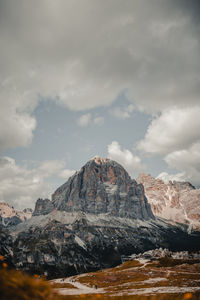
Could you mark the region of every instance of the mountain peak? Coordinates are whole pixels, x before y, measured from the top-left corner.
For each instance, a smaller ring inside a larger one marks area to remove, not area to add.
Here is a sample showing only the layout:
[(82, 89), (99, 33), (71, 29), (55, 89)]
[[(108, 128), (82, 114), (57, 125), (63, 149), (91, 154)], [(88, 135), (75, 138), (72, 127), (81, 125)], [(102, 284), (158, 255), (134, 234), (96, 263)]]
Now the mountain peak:
[(106, 213), (114, 216), (131, 218), (136, 219), (147, 219), (154, 218), (149, 205), (145, 196), (143, 186), (132, 179), (123, 167), (116, 162), (106, 158), (101, 158), (96, 156), (96, 157), (88, 162), (64, 184), (56, 190), (52, 197), (52, 201), (54, 205), (58, 210), (62, 210), (70, 212), (81, 211), (87, 213), (97, 214)]
[(95, 163), (100, 165), (103, 164), (104, 164), (110, 161), (110, 159), (97, 156), (96, 155), (93, 159)]

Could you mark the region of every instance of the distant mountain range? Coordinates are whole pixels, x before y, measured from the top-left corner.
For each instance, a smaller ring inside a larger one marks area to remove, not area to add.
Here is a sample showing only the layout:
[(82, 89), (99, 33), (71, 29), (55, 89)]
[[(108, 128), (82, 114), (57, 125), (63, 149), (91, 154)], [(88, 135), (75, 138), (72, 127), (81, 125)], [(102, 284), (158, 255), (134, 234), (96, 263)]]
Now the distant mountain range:
[[(120, 263), (122, 255), (128, 255), (162, 247), (175, 251), (186, 250), (194, 251), (200, 249), (200, 232), (191, 228), (190, 223), (177, 224), (173, 221), (181, 220), (168, 221), (154, 216), (153, 211), (162, 214), (165, 206), (160, 204), (156, 210), (155, 205), (149, 196), (148, 192), (153, 190), (152, 185), (148, 185), (144, 175), (139, 176), (138, 182), (131, 178), (123, 167), (114, 161), (107, 159), (96, 157), (88, 162), (65, 183), (54, 192), (52, 200), (44, 199), (38, 199), (32, 217), (18, 224), (4, 222), (7, 218), (15, 216), (7, 211), (3, 216), (1, 210), (0, 254), (7, 257), (8, 262), (19, 269), (24, 269), (33, 273), (44, 274), (51, 278), (114, 266)], [(157, 199), (161, 199), (157, 191)], [(163, 185), (162, 192), (165, 190)]]
[(151, 206), (154, 215), (176, 222), (188, 224), (193, 228), (200, 230), (200, 190), (195, 188), (191, 183), (187, 182), (169, 181), (168, 183), (164, 183), (163, 180), (154, 178), (150, 175), (146, 174), (140, 174), (137, 179), (137, 182), (143, 184), (146, 196)]
[(14, 209), (14, 207), (12, 207), (5, 202), (0, 202), (0, 225), (2, 225), (6, 227), (11, 226), (13, 226), (25, 221), (31, 218), (33, 211), (32, 209), (28, 208), (27, 208), (22, 211)]

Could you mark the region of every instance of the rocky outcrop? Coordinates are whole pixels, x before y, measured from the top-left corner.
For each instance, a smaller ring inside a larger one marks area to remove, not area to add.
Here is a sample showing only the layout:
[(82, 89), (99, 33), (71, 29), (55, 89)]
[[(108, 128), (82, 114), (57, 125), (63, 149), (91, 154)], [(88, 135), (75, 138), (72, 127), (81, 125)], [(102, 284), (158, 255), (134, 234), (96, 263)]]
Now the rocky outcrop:
[(151, 206), (153, 213), (158, 216), (175, 221), (176, 222), (191, 224), (194, 228), (200, 229), (200, 190), (196, 188), (188, 182), (184, 182), (170, 181), (166, 184), (160, 179), (154, 179), (151, 175), (145, 174), (140, 174), (137, 179), (137, 182), (143, 184), (145, 190), (145, 194)]
[(25, 209), (22, 211), (14, 209), (15, 208), (8, 205), (8, 204), (4, 202), (0, 202), (0, 225), (5, 226), (3, 227), (14, 226), (31, 218), (32, 214), (32, 209), (29, 208)]
[(144, 193), (144, 189), (142, 184), (137, 184), (137, 182), (130, 177), (123, 167), (116, 162), (108, 159), (96, 157), (95, 158), (82, 167), (80, 171), (75, 173), (68, 181), (55, 191), (55, 192), (52, 196), (52, 201), (57, 210), (72, 212), (81, 211), (87, 213), (98, 214), (107, 213), (114, 216), (148, 220), (154, 217), (151, 210)]
[(36, 202), (35, 207), (33, 214), (33, 216), (44, 215), (48, 214), (53, 211), (54, 207), (53, 202), (48, 199), (43, 199), (39, 198)]
[(125, 257), (124, 261), (125, 260), (142, 259), (154, 260), (158, 260), (158, 259), (166, 257), (181, 260), (198, 260), (197, 263), (200, 259), (200, 253), (199, 251), (195, 252), (182, 251), (174, 252), (166, 248), (165, 249), (159, 248), (157, 249), (155, 249), (143, 252), (144, 253), (134, 254), (129, 257)]

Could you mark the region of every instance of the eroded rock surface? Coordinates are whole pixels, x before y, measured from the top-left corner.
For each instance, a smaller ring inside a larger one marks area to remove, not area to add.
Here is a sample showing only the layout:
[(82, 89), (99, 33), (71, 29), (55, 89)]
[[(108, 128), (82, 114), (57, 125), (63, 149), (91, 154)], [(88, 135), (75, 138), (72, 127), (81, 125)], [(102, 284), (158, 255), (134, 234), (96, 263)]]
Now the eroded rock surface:
[(56, 190), (52, 197), (52, 201), (55, 207), (59, 210), (71, 212), (76, 211), (81, 211), (94, 214), (108, 213), (114, 216), (125, 217), (137, 219), (146, 219), (154, 218), (149, 204), (148, 203), (144, 193), (144, 189), (142, 184), (137, 184), (137, 182), (130, 177), (123, 167), (114, 161), (107, 159), (95, 157), (95, 158), (82, 167), (80, 171), (75, 173), (68, 181)]
[(35, 209), (33, 213), (33, 216), (44, 215), (48, 214), (53, 211), (54, 207), (54, 206), (51, 200), (47, 199), (43, 199), (39, 198), (36, 202), (35, 207)]
[(143, 184), (145, 190), (145, 194), (151, 206), (153, 213), (157, 216), (172, 220), (176, 222), (192, 224), (191, 225), (198, 229), (200, 229), (200, 190), (196, 188), (188, 182), (184, 182), (170, 181), (166, 184), (163, 180), (154, 178), (150, 175), (146, 174), (140, 174), (137, 179), (137, 182)]

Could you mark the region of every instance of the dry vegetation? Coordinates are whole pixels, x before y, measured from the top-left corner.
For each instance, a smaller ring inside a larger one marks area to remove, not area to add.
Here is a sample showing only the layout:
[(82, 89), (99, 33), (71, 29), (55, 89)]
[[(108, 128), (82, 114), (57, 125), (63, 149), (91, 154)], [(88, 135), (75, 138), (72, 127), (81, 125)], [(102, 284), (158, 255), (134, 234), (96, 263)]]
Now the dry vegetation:
[(191, 265), (200, 263), (200, 260), (196, 259), (190, 260), (192, 259), (173, 259), (170, 257), (163, 257), (158, 260), (159, 264), (158, 262), (158, 267), (171, 267), (179, 265), (188, 264), (186, 265)]
[[(200, 288), (199, 291), (194, 291), (190, 292), (191, 287), (200, 287), (200, 262), (194, 261), (190, 261), (180, 260), (174, 260), (170, 258), (165, 258), (158, 261), (146, 263), (148, 264), (143, 264), (138, 261), (128, 261), (118, 267), (86, 274), (81, 276), (75, 276), (74, 279), (83, 284), (89, 287), (96, 285), (101, 289), (102, 287), (104, 292), (98, 296), (109, 300), (111, 295), (113, 299), (149, 299), (155, 300), (166, 299), (200, 299)], [(171, 293), (167, 293), (159, 292), (159, 288), (167, 288), (172, 289), (175, 287), (177, 289), (186, 288), (186, 291), (178, 291)], [(146, 295), (133, 295), (135, 290), (150, 289), (152, 292), (145, 292)], [(95, 295), (87, 295), (87, 300), (91, 297), (95, 297)], [(155, 288), (158, 288), (157, 293), (151, 290)]]
[[(74, 287), (73, 282), (68, 282), (50, 283), (36, 276), (30, 276), (14, 270), (8, 270), (6, 265), (1, 264), (0, 275), (1, 284), (0, 287), (0, 300), (37, 300), (67, 300), (84, 298), (89, 300), (98, 299), (107, 299), (111, 300), (123, 299), (127, 300), (131, 299), (138, 300), (177, 300), (192, 299), (196, 300), (200, 299), (200, 291), (191, 291), (191, 287), (200, 287), (200, 263), (194, 262), (189, 264), (185, 261), (179, 262), (166, 258), (157, 261), (144, 264), (137, 261), (128, 261), (118, 267), (90, 273), (79, 276), (74, 276), (73, 280), (89, 287), (97, 284), (96, 294), (86, 294), (82, 293), (78, 295), (60, 295), (55, 292), (55, 289), (66, 289), (78, 291), (78, 288)], [(159, 292), (159, 288), (167, 288), (169, 289), (175, 287), (186, 288), (186, 291), (177, 291), (173, 293), (167, 293)], [(134, 290), (150, 289), (158, 288), (157, 292), (153, 291), (142, 295), (134, 295)]]
[(37, 276), (33, 277), (23, 274), (20, 272), (13, 270), (7, 270), (6, 268), (0, 270), (0, 283), (1, 281), (0, 290), (1, 300), (6, 300), (10, 299), (15, 300), (34, 300), (38, 299), (41, 300), (45, 299), (52, 300), (56, 299), (56, 295), (53, 289), (48, 282), (45, 281), (41, 279), (37, 278)]
[(53, 283), (51, 284), (52, 288), (56, 289), (61, 288), (67, 288), (71, 289), (75, 288), (75, 289), (77, 288), (72, 285), (73, 284), (67, 283)]

